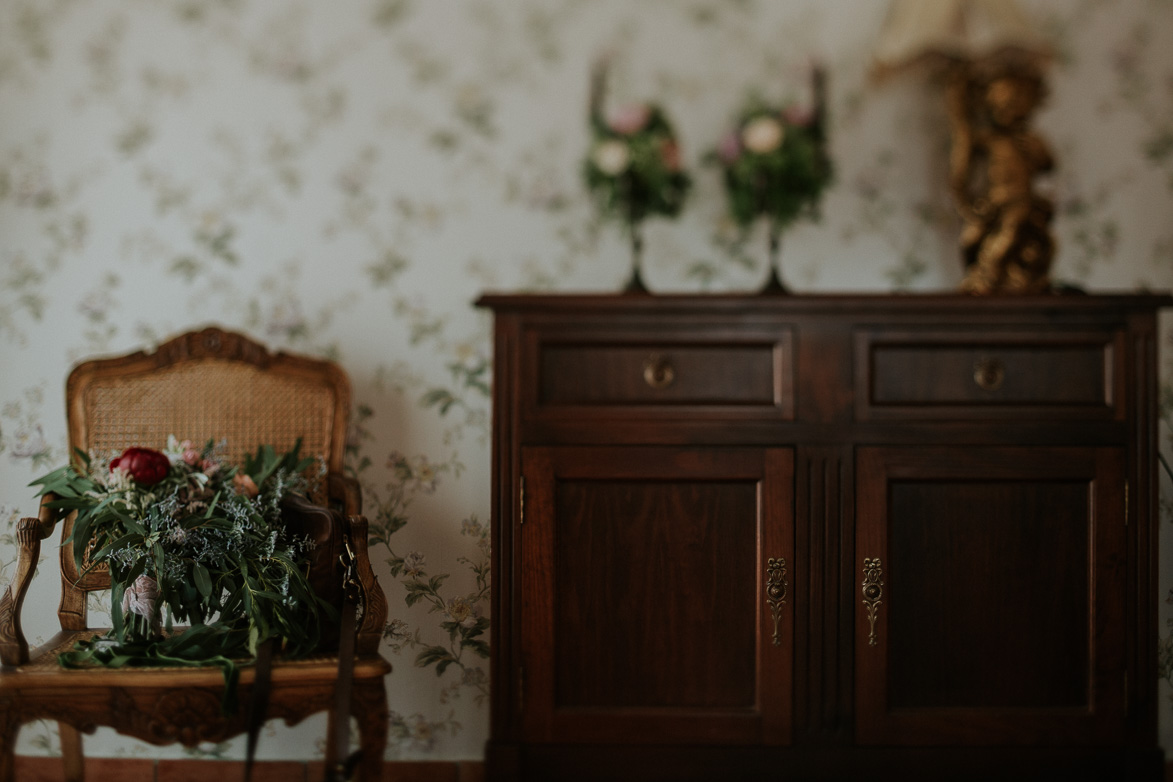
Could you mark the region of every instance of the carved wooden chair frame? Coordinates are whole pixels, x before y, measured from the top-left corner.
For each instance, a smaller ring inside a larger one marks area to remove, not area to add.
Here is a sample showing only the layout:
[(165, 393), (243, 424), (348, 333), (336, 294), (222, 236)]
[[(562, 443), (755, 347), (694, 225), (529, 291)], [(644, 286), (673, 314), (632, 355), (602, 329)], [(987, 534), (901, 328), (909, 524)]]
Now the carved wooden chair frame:
[[(388, 716), (384, 678), (391, 666), (377, 653), (387, 614), (386, 599), (371, 569), (367, 549), (368, 522), (361, 514), (361, 494), (356, 481), (343, 475), (343, 459), (351, 395), (348, 377), (332, 362), (270, 351), (244, 336), (210, 327), (173, 338), (153, 351), (84, 362), (71, 371), (66, 388), (70, 451), (115, 452), (132, 445), (161, 446), (167, 436), (226, 438), (232, 461), (263, 442), (287, 450), (301, 436), (303, 455), (321, 456), (328, 472), (311, 493), (346, 514), (361, 588), (351, 711), (358, 722), (362, 755), (358, 777), (369, 782), (381, 780)], [(16, 572), (0, 603), (0, 782), (14, 782), (14, 745), (22, 723), (45, 719), (58, 721), (66, 781), (84, 780), (81, 735), (103, 725), (154, 744), (219, 742), (244, 732), (253, 679), (252, 667), (241, 668), (239, 685), (240, 712), (225, 716), (219, 707), (224, 680), (218, 668), (156, 669), (63, 669), (55, 655), (99, 631), (87, 626), (87, 593), (110, 588), (108, 572), (76, 573), (71, 547), (64, 544), (72, 520), (42, 505), (36, 518), (21, 518), (16, 529), (19, 557)], [(323, 654), (300, 660), (274, 662), (267, 714), (293, 724), (331, 707), (338, 664), (337, 654)], [(20, 623), (21, 610), (40, 556), (41, 541), (51, 535), (58, 521), (62, 521), (60, 632), (31, 654)], [(336, 763), (328, 740), (327, 768)], [(332, 712), (328, 735), (334, 735)]]

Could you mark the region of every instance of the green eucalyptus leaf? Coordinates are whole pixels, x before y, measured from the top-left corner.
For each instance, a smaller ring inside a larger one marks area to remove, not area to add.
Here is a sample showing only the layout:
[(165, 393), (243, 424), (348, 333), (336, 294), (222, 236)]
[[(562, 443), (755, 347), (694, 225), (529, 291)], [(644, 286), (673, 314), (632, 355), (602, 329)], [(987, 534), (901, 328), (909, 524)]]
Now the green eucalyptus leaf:
[(193, 568), (192, 574), (197, 589), (202, 596), (207, 597), (211, 594), (212, 588), (212, 581), (207, 569), (202, 564), (196, 564)]

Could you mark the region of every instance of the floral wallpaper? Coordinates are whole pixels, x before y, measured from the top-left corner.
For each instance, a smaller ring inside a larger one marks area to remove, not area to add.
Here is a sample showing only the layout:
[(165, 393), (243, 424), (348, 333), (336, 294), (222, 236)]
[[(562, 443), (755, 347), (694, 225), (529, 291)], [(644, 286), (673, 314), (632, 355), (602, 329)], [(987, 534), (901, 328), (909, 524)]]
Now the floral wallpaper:
[[(812, 60), (828, 70), (829, 140), (836, 178), (822, 201), (822, 220), (800, 222), (783, 236), (781, 266), (794, 291), (955, 289), (962, 275), (954, 244), (958, 225), (945, 189), (947, 125), (940, 91), (921, 74), (870, 82), (870, 53), (886, 12), (876, 0), (353, 0), (5, 0), (0, 12), (0, 584), (12, 578), (14, 521), (36, 509), (29, 481), (67, 459), (63, 392), (69, 367), (84, 358), (139, 349), (207, 322), (245, 331), (272, 347), (335, 358), (351, 376), (356, 394), (348, 467), (361, 479), (372, 526), (372, 556), (392, 607), (383, 650), (392, 662), (390, 758), (479, 759), (487, 736), (490, 317), (471, 304), (485, 290), (617, 291), (630, 272), (630, 253), (620, 229), (598, 219), (582, 181), (590, 67), (604, 52), (610, 56), (609, 101), (655, 100), (671, 115), (694, 187), (678, 220), (649, 219), (645, 231), (644, 277), (653, 292), (754, 290), (766, 275), (765, 234), (738, 246), (715, 169), (703, 162), (751, 90), (772, 102), (805, 101)], [(1059, 167), (1048, 183), (1058, 205), (1056, 278), (1097, 291), (1173, 286), (1173, 0), (1022, 0), (1057, 48), (1047, 105), (1035, 124), (1054, 146)], [(26, 632), (41, 641), (55, 630), (56, 557), (49, 547), (24, 614)], [(262, 757), (310, 758), (321, 752), (325, 719), (293, 728), (269, 726), (261, 743)], [(1173, 317), (1162, 320), (1162, 449), (1173, 454)], [(93, 755), (183, 755), (101, 732), (85, 741)], [(1163, 514), (1162, 596), (1173, 588), (1173, 478), (1165, 474)], [(56, 725), (25, 726), (19, 752), (56, 753)], [(1173, 666), (1173, 604), (1162, 613), (1165, 676)], [(1162, 683), (1162, 741), (1173, 749), (1173, 701)], [(199, 748), (197, 754), (241, 757), (243, 743)]]

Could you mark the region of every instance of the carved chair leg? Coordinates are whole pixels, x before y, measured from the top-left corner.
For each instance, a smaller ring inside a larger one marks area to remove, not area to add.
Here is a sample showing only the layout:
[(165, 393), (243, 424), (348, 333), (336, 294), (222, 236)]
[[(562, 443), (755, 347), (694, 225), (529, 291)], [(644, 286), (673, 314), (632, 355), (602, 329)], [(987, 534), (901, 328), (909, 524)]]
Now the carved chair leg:
[(64, 782), (84, 782), (84, 757), (82, 747), (82, 739), (79, 731), (68, 723), (59, 722), (58, 725), (64, 772)]
[(0, 782), (15, 782), (15, 751), (16, 741), (20, 728), (20, 722), (14, 704), (8, 699), (0, 699)]
[(382, 782), (383, 758), (387, 740), (388, 719), (387, 694), (382, 680), (378, 680), (366, 685), (355, 687), (352, 711), (358, 723), (362, 756), (358, 778), (363, 782)]

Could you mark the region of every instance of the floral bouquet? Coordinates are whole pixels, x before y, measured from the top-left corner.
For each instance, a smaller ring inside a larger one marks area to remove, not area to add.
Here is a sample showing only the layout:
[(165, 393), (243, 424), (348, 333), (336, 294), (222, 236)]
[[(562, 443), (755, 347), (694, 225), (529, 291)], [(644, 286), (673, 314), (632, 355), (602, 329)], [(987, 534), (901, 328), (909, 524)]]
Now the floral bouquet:
[[(255, 657), (259, 643), (277, 638), (288, 656), (309, 654), (318, 642), (319, 615), (333, 615), (334, 609), (315, 595), (305, 576), (309, 541), (290, 538), (281, 522), (281, 502), (286, 495), (305, 490), (305, 472), (314, 460), (299, 458), (300, 441), (291, 451), (278, 455), (271, 446), (262, 446), (239, 467), (227, 464), (219, 454), (223, 448), (210, 441), (201, 448), (171, 436), (164, 451), (132, 446), (115, 458), (101, 458), (77, 451), (78, 460), (32, 482), (42, 487), (39, 495), (57, 495), (48, 507), (76, 512), (70, 537), (79, 573), (104, 563), (110, 571), (112, 630), (105, 636), (82, 642), (59, 657), (62, 665), (219, 665), (226, 675), (226, 709), (234, 695), (236, 660)], [(173, 621), (191, 624), (184, 632), (171, 634)]]
[(711, 157), (722, 167), (730, 217), (745, 231), (762, 215), (769, 221), (771, 279), (767, 289), (784, 292), (776, 266), (781, 231), (800, 217), (817, 214), (820, 197), (832, 178), (832, 167), (826, 148), (822, 71), (816, 68), (813, 79), (815, 101), (814, 108), (804, 108), (793, 104), (780, 108), (770, 106), (753, 97), (742, 111), (734, 127), (722, 139)]
[(663, 110), (654, 104), (637, 103), (624, 106), (610, 112), (601, 110), (604, 72), (598, 68), (595, 73), (590, 112), (592, 136), (590, 149), (583, 166), (585, 182), (594, 197), (603, 216), (620, 220), (630, 232), (633, 256), (633, 276), (627, 287), (628, 292), (647, 292), (639, 273), (642, 247), (640, 227), (643, 220), (654, 215), (674, 217), (680, 213), (692, 181), (682, 166), (679, 144), (672, 126)]

